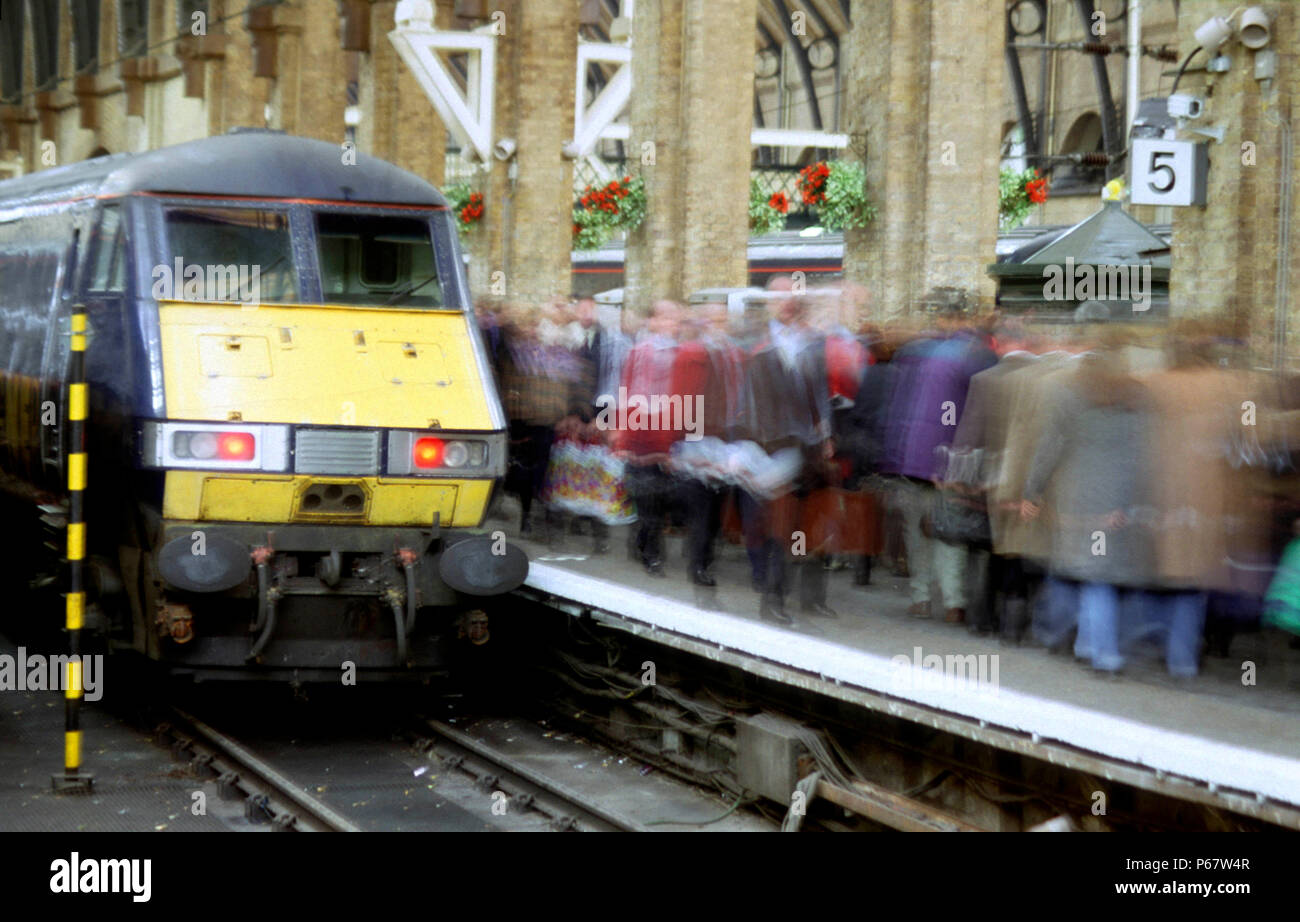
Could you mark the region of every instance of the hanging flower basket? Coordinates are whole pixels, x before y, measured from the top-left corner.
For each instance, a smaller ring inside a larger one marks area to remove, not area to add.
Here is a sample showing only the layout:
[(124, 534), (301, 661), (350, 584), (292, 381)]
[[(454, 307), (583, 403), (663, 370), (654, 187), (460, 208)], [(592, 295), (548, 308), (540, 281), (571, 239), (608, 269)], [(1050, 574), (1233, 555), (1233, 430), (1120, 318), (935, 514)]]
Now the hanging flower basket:
[(625, 176), (620, 180), (613, 180), (601, 187), (587, 186), (572, 208), (574, 247), (579, 250), (600, 249), (618, 230), (633, 231), (644, 221), (647, 206), (644, 180), (640, 177)]
[(752, 177), (749, 204), (749, 227), (752, 235), (759, 236), (778, 232), (784, 228), (789, 208), (789, 202), (786, 194), (781, 190), (768, 197), (757, 177)]
[(1002, 230), (1011, 230), (1022, 224), (1034, 206), (1046, 202), (1048, 196), (1047, 189), (1047, 178), (1041, 178), (1037, 169), (1027, 169), (1023, 171), (1016, 171), (1003, 167), (1000, 173), (999, 186), (999, 225)]
[(859, 163), (837, 160), (812, 164), (800, 171), (799, 188), (802, 203), (816, 209), (818, 224), (824, 228), (835, 231), (864, 227), (877, 216), (877, 209), (867, 196), (865, 171)]
[(449, 206), (456, 217), (456, 225), (460, 234), (465, 234), (482, 218), (484, 211), (484, 200), (482, 194), (472, 190), (470, 185), (463, 183), (445, 188), (444, 193), (449, 202)]

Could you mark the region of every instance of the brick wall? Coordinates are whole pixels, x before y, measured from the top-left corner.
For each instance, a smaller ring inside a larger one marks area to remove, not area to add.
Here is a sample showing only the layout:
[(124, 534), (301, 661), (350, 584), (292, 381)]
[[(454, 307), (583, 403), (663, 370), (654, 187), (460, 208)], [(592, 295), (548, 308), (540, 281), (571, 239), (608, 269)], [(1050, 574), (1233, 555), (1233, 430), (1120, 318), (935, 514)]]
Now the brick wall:
[[(1175, 314), (1210, 314), (1237, 322), (1262, 360), (1272, 361), (1276, 311), (1285, 310), (1288, 323), (1287, 351), (1294, 352), (1300, 267), (1296, 244), (1300, 237), (1300, 207), (1295, 176), (1300, 160), (1293, 148), (1290, 164), (1283, 161), (1281, 118), (1296, 121), (1291, 102), (1300, 87), (1297, 47), (1300, 43), (1295, 6), (1288, 4), (1271, 4), (1264, 7), (1275, 16), (1269, 48), (1278, 54), (1278, 78), (1267, 88), (1253, 78), (1254, 53), (1232, 40), (1222, 50), (1232, 58), (1231, 70), (1207, 80), (1207, 74), (1186, 75), (1178, 90), (1206, 97), (1207, 107), (1198, 124), (1224, 128), (1223, 143), (1211, 142), (1206, 207), (1173, 208), (1173, 254), (1171, 272), (1171, 306)], [(1204, 0), (1189, 0), (1181, 6), (1179, 35), (1183, 38), (1181, 53), (1191, 51), (1193, 30), (1212, 15), (1226, 15), (1222, 5)], [(1279, 188), (1286, 169), (1293, 173), (1290, 253), (1279, 253)], [(1287, 305), (1277, 305), (1276, 286), (1279, 259), (1288, 259), (1291, 287)], [(1249, 161), (1247, 144), (1254, 144), (1253, 165)], [(1203, 52), (1194, 63), (1204, 63)]]

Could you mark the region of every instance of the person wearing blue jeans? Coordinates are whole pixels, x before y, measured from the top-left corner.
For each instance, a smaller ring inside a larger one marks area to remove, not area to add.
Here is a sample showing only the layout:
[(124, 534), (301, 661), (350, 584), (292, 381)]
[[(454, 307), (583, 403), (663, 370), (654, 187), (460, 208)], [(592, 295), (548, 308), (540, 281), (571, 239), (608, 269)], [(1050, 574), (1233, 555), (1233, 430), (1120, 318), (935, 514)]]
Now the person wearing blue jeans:
[(1140, 514), (1153, 472), (1144, 448), (1151, 418), (1142, 384), (1129, 373), (1127, 357), (1119, 341), (1100, 344), (1060, 378), (1044, 398), (1047, 417), (1026, 476), (1020, 516), (1032, 520), (1046, 501), (1054, 510), (1047, 561), (1051, 574), (1079, 581), (1078, 630), (1075, 655), (1089, 659), (1095, 670), (1116, 673), (1123, 665), (1120, 640), (1122, 587), (1141, 586), (1152, 578), (1150, 527)]
[(1117, 672), (1123, 667), (1123, 659), (1119, 647), (1120, 591), (1118, 587), (1107, 583), (1085, 582), (1079, 586), (1079, 623), (1074, 650), (1076, 656), (1091, 660), (1092, 667), (1098, 671)]
[(1050, 574), (1044, 578), (1041, 594), (1037, 600), (1032, 627), (1033, 636), (1040, 643), (1049, 648), (1060, 647), (1068, 638), (1070, 631), (1078, 625), (1078, 584)]
[(1164, 602), (1169, 624), (1169, 632), (1166, 649), (1166, 664), (1169, 674), (1180, 677), (1192, 677), (1198, 673), (1200, 646), (1207, 610), (1207, 593), (1198, 591), (1181, 591), (1168, 594)]
[(1207, 611), (1208, 594), (1204, 591), (1184, 590), (1141, 592), (1144, 611), (1142, 620), (1145, 624), (1156, 628), (1164, 636), (1166, 666), (1170, 675), (1184, 679), (1196, 676), (1199, 670), (1200, 647)]

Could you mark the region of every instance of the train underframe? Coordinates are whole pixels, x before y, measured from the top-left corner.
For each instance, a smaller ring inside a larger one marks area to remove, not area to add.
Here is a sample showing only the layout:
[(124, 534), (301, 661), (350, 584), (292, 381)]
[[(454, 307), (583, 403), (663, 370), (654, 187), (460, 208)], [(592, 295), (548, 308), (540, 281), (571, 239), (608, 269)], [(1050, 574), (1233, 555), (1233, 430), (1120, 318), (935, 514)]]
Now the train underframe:
[[(199, 680), (225, 679), (339, 683), (366, 680), (425, 680), (453, 669), (467, 647), (487, 643), (491, 616), (503, 594), (523, 581), (528, 562), (520, 549), (462, 529), (380, 527), (356, 525), (253, 524), (163, 520), (153, 508), (136, 506), (129, 526), (116, 535), (116, 548), (92, 540), (86, 625), (93, 645), (115, 653), (133, 651), (155, 661), (169, 673)], [(59, 507), (47, 496), (38, 507), (24, 503), (27, 518), (37, 512), (44, 542), (27, 530), (9, 546), (9, 556), (24, 602), (14, 608), (27, 617), (18, 619), (48, 635), (60, 621), (59, 593), (64, 586)], [(201, 586), (214, 573), (231, 586), (207, 592)]]

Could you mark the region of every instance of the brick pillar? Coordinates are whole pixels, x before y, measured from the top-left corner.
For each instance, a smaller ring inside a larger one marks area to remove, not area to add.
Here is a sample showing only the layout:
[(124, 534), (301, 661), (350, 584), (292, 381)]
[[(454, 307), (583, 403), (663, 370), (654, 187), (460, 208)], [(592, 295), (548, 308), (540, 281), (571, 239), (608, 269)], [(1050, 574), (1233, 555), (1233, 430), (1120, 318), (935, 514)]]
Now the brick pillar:
[[(299, 74), (303, 12), (302, 7), (277, 6), (269, 8), (269, 15), (274, 25), (275, 69), (269, 96), (270, 116), (269, 127), (291, 134), (298, 134), (300, 85)], [(309, 91), (319, 92), (319, 88), (309, 88)]]
[(936, 287), (963, 288), (970, 299), (991, 307), (996, 288), (984, 270), (994, 261), (997, 234), (1000, 119), (1005, 84), (1004, 23), (1000, 12), (977, 0), (953, 0), (939, 8), (906, 0), (854, 0), (844, 62), (847, 128), (854, 147), (848, 155), (865, 160), (869, 194), (880, 210), (871, 226), (845, 234), (845, 277), (870, 287), (878, 320), (900, 316), (920, 307), (927, 292)]
[(643, 312), (657, 297), (683, 299), (692, 291), (705, 286), (743, 286), (747, 280), (748, 203), (753, 101), (753, 44), (720, 37), (751, 33), (757, 16), (756, 0), (639, 0), (632, 23), (633, 91), (630, 109), (632, 171), (639, 169), (647, 182), (648, 212), (643, 227), (629, 237), (625, 267), (625, 306)]
[(344, 110), (347, 105), (347, 63), (340, 43), (338, 6), (335, 0), (304, 0), (301, 27), (298, 78), (298, 123), (294, 133), (341, 145), (345, 135)]
[[(439, 186), (443, 185), (447, 131), (414, 76), (401, 60), (387, 35), (394, 28), (396, 0), (374, 0), (370, 6), (370, 52), (362, 56), (359, 77), (359, 101), (364, 117), (357, 131), (358, 146), (363, 152), (392, 162)], [(445, 28), (450, 18), (450, 0), (435, 5), (435, 28)]]
[(565, 2), (552, 4), (503, 0), (497, 7), (504, 15), (504, 34), (498, 35), (494, 124), (495, 139), (513, 138), (518, 146), (514, 159), (506, 164), (495, 160), (482, 183), (486, 210), (479, 225), (464, 240), (471, 255), (470, 287), (476, 297), (503, 293), (507, 300), (534, 307), (554, 295), (567, 295), (571, 287), (572, 163), (562, 156), (562, 145), (571, 137), (578, 25), (578, 4)]
[(340, 143), (344, 134), (343, 111), (346, 106), (346, 67), (339, 41), (337, 5), (333, 0), (305, 0), (298, 6), (281, 5), (273, 8), (276, 36), (277, 75), (271, 95), (272, 126), (292, 134)]
[[(1233, 39), (1220, 50), (1232, 59), (1231, 69), (1208, 80), (1204, 73), (1185, 74), (1178, 91), (1206, 98), (1206, 109), (1198, 124), (1223, 127), (1223, 143), (1210, 142), (1206, 207), (1174, 207), (1170, 282), (1171, 311), (1175, 314), (1212, 314), (1238, 325), (1261, 360), (1271, 364), (1274, 353), (1274, 327), (1279, 309), (1287, 311), (1287, 350), (1294, 353), (1300, 316), (1300, 158), (1294, 144), (1290, 163), (1284, 163), (1282, 118), (1290, 121), (1294, 133), (1300, 114), (1291, 102), (1300, 91), (1300, 13), (1288, 2), (1264, 5), (1273, 18), (1269, 48), (1277, 54), (1277, 76), (1267, 88), (1254, 78), (1254, 53)], [(1224, 15), (1223, 8), (1205, 0), (1189, 0), (1179, 8), (1180, 57), (1193, 48), (1192, 31), (1212, 15)], [(1279, 252), (1279, 189), (1288, 170), (1292, 181), (1289, 253)], [(1290, 290), (1286, 305), (1277, 305), (1276, 284), (1280, 259), (1288, 260)], [(1204, 63), (1204, 52), (1193, 63)]]
[[(265, 123), (265, 110), (270, 98), (272, 79), (254, 76), (253, 49), (253, 36), (245, 26), (243, 17), (235, 17), (222, 24), (227, 37), (225, 57), (210, 66), (209, 102), (211, 134), (223, 134), (233, 127), (262, 127)], [(221, 0), (211, 8), (210, 23), (219, 16), (229, 15), (244, 8), (237, 0)]]
[(96, 75), (98, 80), (113, 87), (115, 91), (102, 95), (99, 101), (99, 126), (96, 132), (96, 142), (113, 153), (121, 153), (128, 149), (126, 122), (126, 94), (119, 78), (118, 68), (105, 66), (118, 58), (118, 4), (110, 3), (101, 6), (100, 14), (101, 18), (98, 57), (100, 67)]

